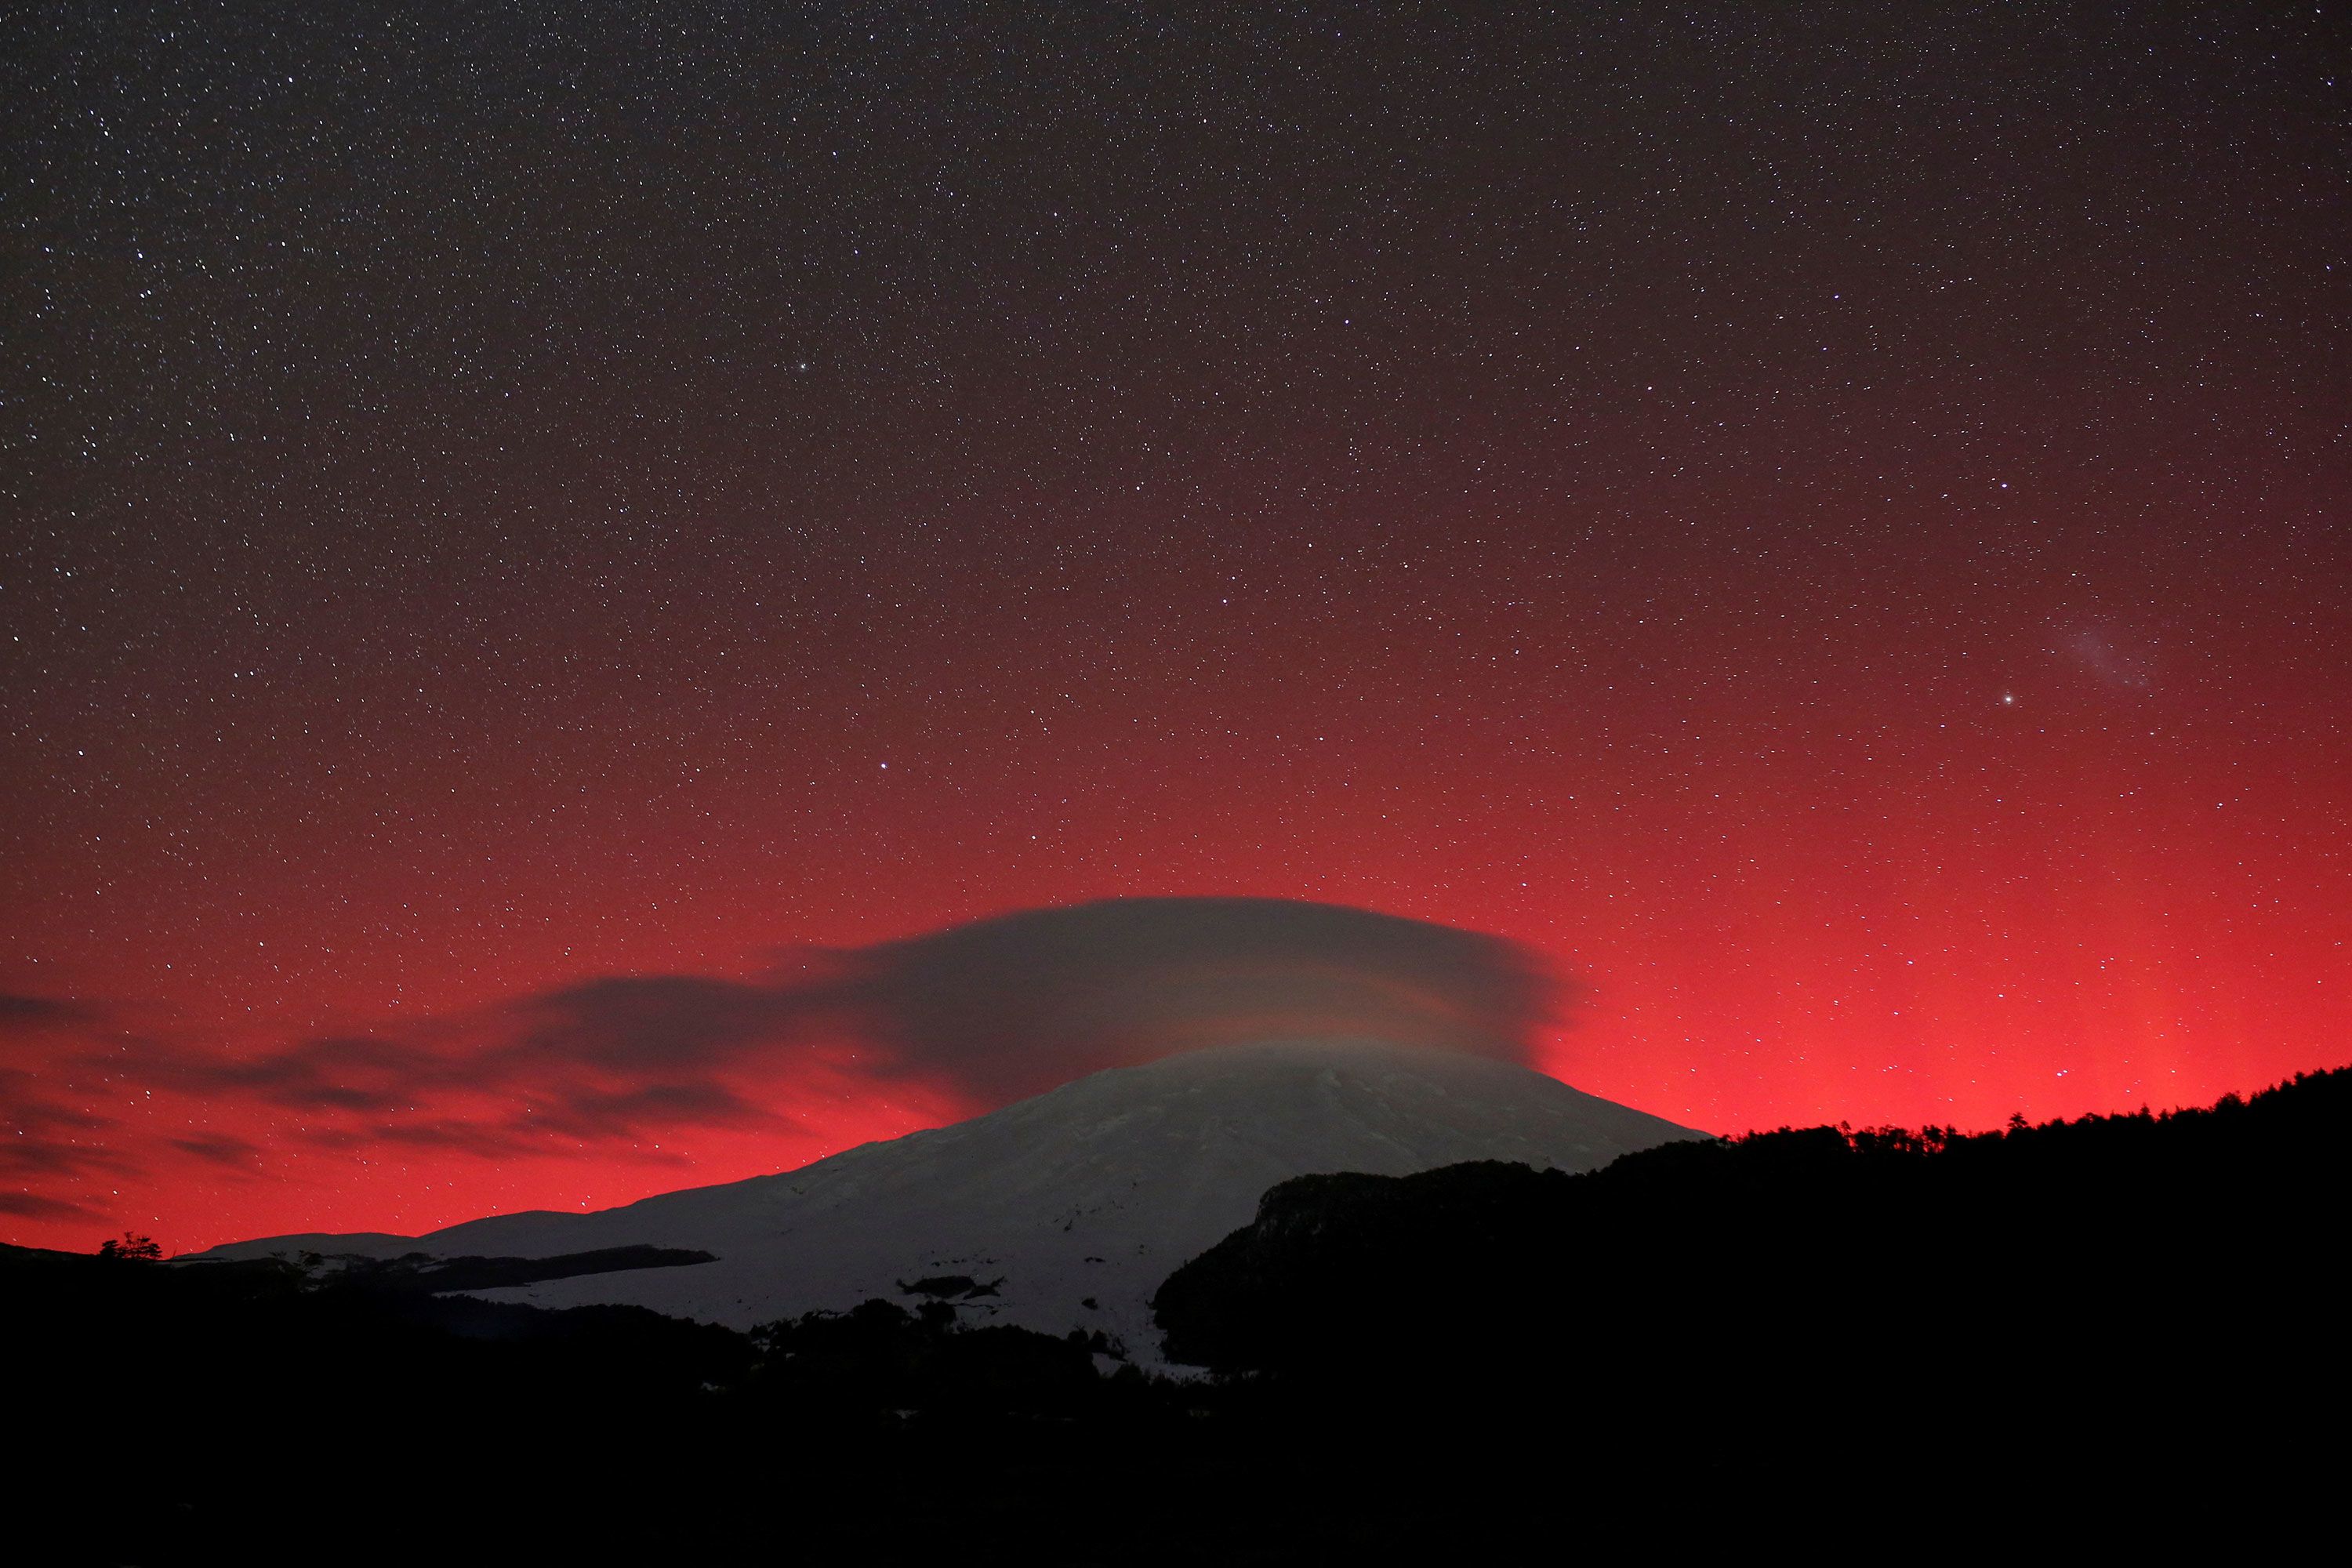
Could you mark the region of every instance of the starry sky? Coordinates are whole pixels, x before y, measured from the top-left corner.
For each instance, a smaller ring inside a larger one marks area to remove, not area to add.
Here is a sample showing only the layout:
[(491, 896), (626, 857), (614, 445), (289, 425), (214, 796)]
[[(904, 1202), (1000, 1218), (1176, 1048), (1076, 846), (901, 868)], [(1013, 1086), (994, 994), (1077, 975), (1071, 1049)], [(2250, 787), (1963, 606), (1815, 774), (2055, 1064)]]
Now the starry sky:
[(0, 1237), (79, 1249), (126, 1227), (182, 1249), (271, 1230), (431, 1227), (501, 1208), (592, 1206), (765, 1171), (982, 1109), (1036, 1085), (912, 1049), (895, 985), (973, 922), (1135, 897), (1306, 900), (1468, 933), (1551, 974), (1557, 1005), (1509, 1013), (1520, 1054), (1589, 1090), (1718, 1131), (1819, 1120), (1966, 1125), (2191, 1102), (2350, 1059), (2352, 395), (2352, 142), (2340, 5), (273, 5), (13, 7), (0, 31)]

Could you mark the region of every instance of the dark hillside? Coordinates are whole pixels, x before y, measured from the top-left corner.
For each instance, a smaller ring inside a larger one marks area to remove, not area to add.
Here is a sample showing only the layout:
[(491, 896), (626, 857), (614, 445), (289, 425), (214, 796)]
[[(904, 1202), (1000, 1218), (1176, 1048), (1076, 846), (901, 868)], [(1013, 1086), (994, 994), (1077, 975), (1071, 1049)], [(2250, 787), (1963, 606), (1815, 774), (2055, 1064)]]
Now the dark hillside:
[(1706, 1491), (1783, 1498), (1843, 1476), (1859, 1502), (1927, 1489), (1947, 1504), (2015, 1486), (2165, 1488), (2172, 1510), (2221, 1507), (2230, 1476), (2288, 1488), (2344, 1458), (2332, 1419), (2347, 1385), (2343, 1255), (2352, 1187), (2352, 1069), (2312, 1075), (2208, 1109), (2084, 1120), (1979, 1134), (1817, 1128), (1654, 1148), (1584, 1176), (1476, 1163), (1402, 1177), (1304, 1177), (1269, 1192), (1254, 1224), (1175, 1272), (1155, 1302), (1172, 1352), (1232, 1374), (1259, 1373), (1270, 1405), (1486, 1432), (1538, 1411), (1554, 1423), (1561, 1463), (1623, 1475), (1628, 1450), (1693, 1468)]

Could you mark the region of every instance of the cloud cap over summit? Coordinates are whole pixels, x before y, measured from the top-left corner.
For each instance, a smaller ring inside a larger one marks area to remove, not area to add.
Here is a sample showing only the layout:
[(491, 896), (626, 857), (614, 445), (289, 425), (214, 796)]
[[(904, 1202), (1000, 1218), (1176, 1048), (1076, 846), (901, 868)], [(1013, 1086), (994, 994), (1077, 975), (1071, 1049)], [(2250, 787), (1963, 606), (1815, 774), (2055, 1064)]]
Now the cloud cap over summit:
[(1103, 1068), (1145, 1062), (1185, 1049), (1249, 1039), (1363, 1036), (1528, 1063), (1536, 1057), (1538, 1032), (1559, 1016), (1565, 990), (1531, 952), (1496, 936), (1343, 906), (1252, 898), (1143, 898), (1021, 911), (845, 954), (845, 971), (823, 988), (853, 1012), (897, 1073), (943, 1076), (974, 1098), (1001, 1104)]
[[(112, 1212), (126, 1191), (221, 1194), (258, 1210), (289, 1152), (447, 1184), (453, 1163), (481, 1162), (509, 1192), (551, 1190), (562, 1177), (518, 1175), (525, 1163), (622, 1169), (774, 1171), (859, 1142), (991, 1110), (1108, 1068), (1139, 1065), (1199, 1047), (1262, 1040), (1376, 1039), (1533, 1065), (1565, 992), (1533, 953), (1501, 937), (1349, 907), (1255, 898), (1144, 898), (1022, 910), (866, 947), (790, 949), (763, 972), (739, 978), (693, 973), (605, 974), (502, 998), (468, 1012), (293, 1038), (248, 1051), (194, 1032), (142, 1031), (77, 1002), (26, 996), (0, 999), (0, 1035), (21, 1059), (0, 1068), (0, 1215), (84, 1221)], [(147, 1131), (164, 1105), (169, 1134)]]

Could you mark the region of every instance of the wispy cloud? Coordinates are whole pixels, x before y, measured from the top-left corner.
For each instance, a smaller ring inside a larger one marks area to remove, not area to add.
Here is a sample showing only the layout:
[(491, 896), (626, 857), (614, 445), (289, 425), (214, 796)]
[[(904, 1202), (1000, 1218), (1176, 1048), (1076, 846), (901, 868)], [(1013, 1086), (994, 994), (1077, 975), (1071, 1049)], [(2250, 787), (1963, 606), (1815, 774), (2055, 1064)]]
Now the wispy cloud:
[(11, 1032), (79, 1023), (92, 1016), (94, 1010), (78, 1000), (0, 992), (0, 1032)]
[(245, 1139), (223, 1133), (207, 1133), (167, 1139), (168, 1147), (213, 1164), (237, 1169), (250, 1169), (257, 1163), (262, 1152), (259, 1146)]
[(26, 1192), (0, 1191), (0, 1214), (40, 1221), (105, 1224), (109, 1219), (105, 1213), (79, 1203)]
[(51, 1078), (25, 1068), (0, 1068), (0, 1180), (76, 1178), (88, 1174), (131, 1174), (142, 1169), (139, 1162), (122, 1144), (110, 1120), (60, 1098)]

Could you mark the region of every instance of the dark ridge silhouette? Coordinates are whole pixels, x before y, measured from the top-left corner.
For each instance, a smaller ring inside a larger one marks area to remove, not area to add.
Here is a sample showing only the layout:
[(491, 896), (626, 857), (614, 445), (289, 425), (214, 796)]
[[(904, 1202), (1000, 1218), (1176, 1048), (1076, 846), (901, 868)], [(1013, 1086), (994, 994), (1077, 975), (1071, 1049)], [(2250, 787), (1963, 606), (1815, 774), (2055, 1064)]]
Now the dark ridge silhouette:
[(1171, 1352), (1243, 1381), (1272, 1419), (1362, 1453), (1449, 1434), (1448, 1474), (1527, 1475), (1534, 1453), (1498, 1437), (1542, 1419), (1549, 1463), (1672, 1510), (1681, 1529), (1793, 1523), (1827, 1506), (1848, 1526), (1956, 1528), (2098, 1502), (2105, 1529), (2139, 1529), (2159, 1510), (2168, 1529), (2261, 1538), (2301, 1496), (2326, 1496), (2345, 1456), (2341, 1436), (2311, 1424), (2352, 1394), (2341, 1242), (2352, 1212), (2352, 1070), (2339, 1068), (2200, 1110), (2099, 1117), (1982, 1133), (1822, 1127), (1659, 1146), (1580, 1176), (1478, 1163), (1401, 1177), (1311, 1175), (1272, 1189), (1254, 1223), (1174, 1272), (1153, 1303)]
[(962, 1299), (967, 1300), (997, 1296), (1003, 1282), (1003, 1277), (983, 1282), (964, 1275), (943, 1275), (924, 1278), (912, 1282), (896, 1281), (899, 1293), (906, 1295), (918, 1295), (935, 1300)]
[[(718, 1261), (715, 1254), (698, 1249), (669, 1248), (639, 1244), (534, 1258), (495, 1257), (466, 1257), (441, 1258), (419, 1251), (392, 1260), (352, 1257), (334, 1259), (348, 1286), (363, 1283), (372, 1289), (444, 1292), (519, 1286), (555, 1279), (647, 1268), (689, 1266)], [(208, 1260), (194, 1267), (214, 1267)]]
[(2326, 1240), (2344, 1220), (2352, 1173), (2342, 1154), (2352, 1119), (2352, 1068), (2311, 1075), (2207, 1109), (2104, 1116), (1984, 1132), (1821, 1127), (1658, 1146), (1577, 1176), (1487, 1162), (1395, 1177), (1343, 1174), (1300, 1177), (1266, 1193), (1255, 1223), (1174, 1272), (1153, 1303), (1172, 1356), (1227, 1372), (1307, 1373), (1381, 1363), (1435, 1369), (1475, 1326), (1509, 1322), (1523, 1365), (1583, 1358), (1599, 1343), (1643, 1343), (1671, 1363), (1736, 1380), (1803, 1345), (1843, 1366), (2063, 1366), (2087, 1348), (2176, 1363), (2183, 1354), (2246, 1352), (2290, 1330), (2328, 1330), (2338, 1249)]

